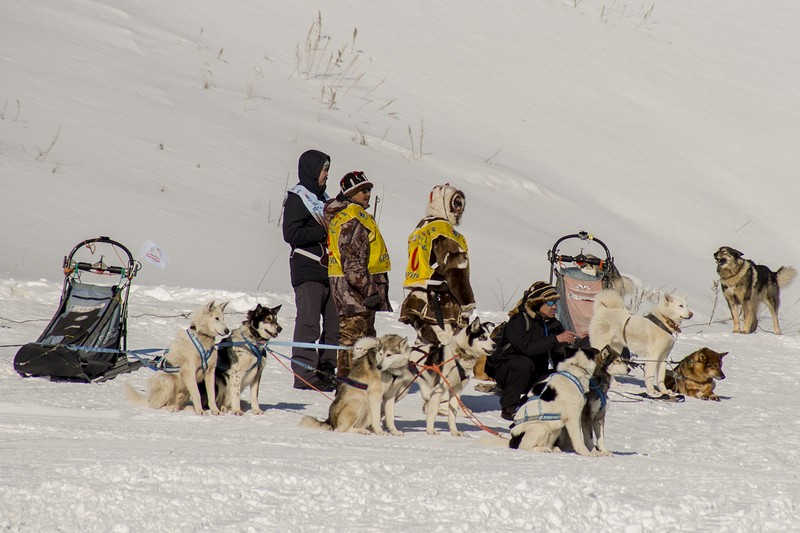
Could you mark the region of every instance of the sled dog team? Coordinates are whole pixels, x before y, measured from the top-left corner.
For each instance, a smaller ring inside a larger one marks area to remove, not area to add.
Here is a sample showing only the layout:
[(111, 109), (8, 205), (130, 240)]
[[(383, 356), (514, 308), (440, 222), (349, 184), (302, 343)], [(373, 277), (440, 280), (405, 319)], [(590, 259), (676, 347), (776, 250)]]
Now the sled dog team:
[[(306, 416), (300, 425), (346, 432), (385, 434), (401, 435), (394, 421), (394, 407), (415, 380), (420, 386), (428, 434), (436, 434), (435, 418), (446, 414), (451, 435), (463, 435), (455, 423), (459, 409), (470, 415), (459, 399), (476, 366), (495, 353), (494, 324), (471, 318), (476, 305), (470, 281), (466, 238), (456, 230), (467, 203), (463, 192), (447, 184), (433, 187), (425, 214), (408, 239), (408, 259), (404, 287), (407, 291), (398, 320), (413, 327), (417, 337), (413, 347), (400, 335), (375, 336), (375, 312), (392, 311), (388, 298), (389, 255), (375, 220), (368, 213), (372, 184), (362, 171), (349, 172), (341, 181), (341, 194), (330, 200), (324, 192), (331, 158), (312, 149), (301, 156), (299, 167), (301, 182), (290, 190), (284, 208), (284, 238), (291, 246), (290, 267), (297, 308), (293, 340), (298, 344), (340, 344), (338, 353), (330, 349), (293, 348), (292, 367), (296, 387), (337, 392), (325, 422)], [(704, 347), (686, 358), (671, 374), (667, 372), (668, 358), (683, 321), (693, 317), (685, 297), (665, 293), (648, 316), (633, 315), (626, 309), (621, 293), (609, 289), (596, 296), (587, 339), (576, 339), (575, 332), (562, 332), (557, 343), (564, 353), (540, 379), (533, 374), (524, 391), (524, 404), (501, 416), (514, 420), (510, 441), (498, 440), (509, 447), (537, 451), (573, 450), (580, 455), (611, 455), (604, 443), (605, 399), (613, 378), (630, 370), (620, 356), (626, 348), (643, 360), (646, 393), (653, 397), (678, 393), (714, 400), (714, 379), (724, 379), (721, 367), (723, 354)], [(259, 384), (266, 361), (266, 344), (281, 332), (277, 316), (280, 309), (257, 305), (232, 333), (223, 320), (226, 303), (210, 302), (192, 315), (190, 327), (175, 338), (163, 358), (164, 366), (151, 377), (146, 396), (127, 386), (126, 394), (131, 402), (157, 409), (182, 410), (190, 403), (195, 412), (242, 414), (241, 395), (249, 387), (252, 413), (262, 414), (258, 401)], [(779, 290), (793, 280), (795, 269), (782, 266), (777, 272), (742, 258), (742, 252), (723, 246), (714, 255), (722, 289), (730, 309), (735, 332), (752, 333), (757, 328), (757, 306), (764, 301), (772, 314), (775, 334), (781, 334), (778, 322)], [(537, 303), (552, 306), (558, 296)]]

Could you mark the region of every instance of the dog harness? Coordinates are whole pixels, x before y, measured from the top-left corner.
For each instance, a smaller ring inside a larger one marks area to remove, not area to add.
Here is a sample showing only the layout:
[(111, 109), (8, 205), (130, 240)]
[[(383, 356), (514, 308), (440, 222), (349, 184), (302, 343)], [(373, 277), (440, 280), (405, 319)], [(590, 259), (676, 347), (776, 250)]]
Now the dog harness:
[[(531, 396), (517, 413), (514, 420), (514, 424), (517, 425), (530, 421), (540, 420), (544, 421), (561, 420), (561, 415), (557, 413), (548, 413), (544, 411), (542, 402), (540, 396)], [(550, 375), (547, 380), (548, 383), (555, 375), (561, 375), (569, 379), (578, 389), (582, 395), (585, 395), (585, 390), (578, 378), (569, 372), (561, 371), (557, 371)], [(531, 412), (529, 412), (529, 405), (531, 408)]]
[(208, 362), (213, 351), (215, 347), (213, 346), (207, 350), (205, 349), (200, 341), (194, 333), (191, 328), (186, 330), (187, 334), (198, 352), (199, 352), (201, 362), (201, 366), (204, 372), (208, 369)]

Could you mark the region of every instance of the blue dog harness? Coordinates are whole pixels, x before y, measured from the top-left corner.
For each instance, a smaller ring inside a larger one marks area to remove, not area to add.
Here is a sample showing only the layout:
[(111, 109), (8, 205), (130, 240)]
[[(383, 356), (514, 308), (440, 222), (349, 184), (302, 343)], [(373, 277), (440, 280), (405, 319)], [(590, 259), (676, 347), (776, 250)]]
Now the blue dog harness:
[[(543, 408), (543, 403), (540, 396), (531, 396), (517, 413), (514, 420), (514, 424), (517, 425), (530, 421), (540, 420), (544, 421), (561, 420), (561, 415), (557, 413), (546, 413)], [(561, 375), (569, 379), (578, 389), (582, 395), (585, 395), (585, 390), (577, 377), (570, 373), (562, 371), (556, 371), (548, 377), (548, 384), (554, 375)]]

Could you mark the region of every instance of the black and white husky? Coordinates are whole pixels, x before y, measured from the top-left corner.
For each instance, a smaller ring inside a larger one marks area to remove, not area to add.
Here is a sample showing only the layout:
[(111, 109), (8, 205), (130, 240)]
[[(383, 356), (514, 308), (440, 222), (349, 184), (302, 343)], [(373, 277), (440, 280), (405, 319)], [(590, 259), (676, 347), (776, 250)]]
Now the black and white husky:
[[(481, 323), (479, 318), (475, 318), (470, 324), (453, 335), (448, 324), (446, 333), (438, 334), (442, 343), (441, 349), (429, 351), (424, 368), (420, 375), (419, 386), (425, 406), (427, 433), (432, 435), (439, 434), (434, 428), (435, 417), (439, 414), (441, 401), (445, 400), (447, 406), (448, 424), (452, 436), (464, 436), (463, 432), (459, 431), (456, 424), (456, 414), (459, 408), (459, 398), (473, 373), (474, 368), (479, 358), (487, 356), (493, 352), (495, 344), (489, 336), (495, 325), (489, 322)], [(433, 367), (437, 367), (439, 371), (434, 370)]]
[(582, 424), (582, 417), (586, 401), (586, 394), (590, 389), (590, 380), (594, 372), (599, 350), (588, 347), (581, 349), (568, 348), (568, 357), (558, 364), (556, 371), (545, 380), (535, 385), (533, 391), (534, 395), (517, 411), (508, 446), (515, 449), (545, 452), (557, 452), (561, 451), (555, 444), (562, 430), (566, 428), (576, 453), (586, 456), (599, 455), (596, 451), (591, 451), (586, 447)]
[(278, 322), (278, 315), (281, 305), (271, 308), (258, 304), (255, 308), (249, 311), (246, 318), (238, 328), (234, 329), (229, 337), (223, 339), (218, 350), (218, 358), (215, 375), (216, 393), (217, 404), (222, 412), (229, 412), (235, 415), (242, 415), (241, 402), (241, 394), (244, 389), (250, 387), (250, 398), (251, 412), (256, 415), (264, 414), (258, 403), (259, 387), (266, 360), (264, 347), (267, 341), (278, 336), (282, 329)]
[[(629, 374), (630, 367), (620, 354), (607, 345), (599, 353), (596, 357), (596, 367), (591, 381), (589, 390), (586, 394), (586, 401), (581, 418), (584, 441), (586, 448), (604, 457), (613, 455), (605, 446), (605, 420), (608, 407), (608, 400), (607, 396), (615, 376)], [(567, 431), (563, 429), (556, 444), (563, 450), (574, 450)]]

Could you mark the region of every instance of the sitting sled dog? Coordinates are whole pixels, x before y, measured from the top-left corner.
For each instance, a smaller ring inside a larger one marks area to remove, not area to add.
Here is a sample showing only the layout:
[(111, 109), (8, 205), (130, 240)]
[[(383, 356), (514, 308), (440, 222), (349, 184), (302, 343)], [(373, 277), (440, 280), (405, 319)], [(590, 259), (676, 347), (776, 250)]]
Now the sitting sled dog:
[(126, 383), (125, 392), (128, 400), (135, 404), (173, 411), (183, 410), (190, 398), (196, 414), (203, 414), (202, 402), (198, 384), (204, 381), (211, 414), (220, 414), (216, 402), (214, 379), (218, 356), (214, 338), (229, 334), (229, 330), (225, 323), (224, 312), (227, 302), (218, 304), (212, 301), (190, 316), (191, 324), (187, 330), (180, 332), (169, 346), (164, 357), (166, 364), (165, 370), (159, 370), (150, 378), (147, 396), (141, 395)]
[[(459, 431), (456, 424), (456, 414), (459, 408), (459, 398), (473, 373), (474, 368), (479, 358), (488, 356), (494, 349), (495, 344), (489, 336), (495, 325), (490, 322), (481, 323), (479, 318), (475, 318), (471, 323), (453, 335), (448, 324), (444, 333), (438, 333), (442, 345), (436, 349), (431, 347), (425, 362), (426, 369), (420, 373), (419, 385), (424, 404), (424, 409), (426, 416), (426, 433), (433, 435), (438, 433), (434, 428), (435, 419), (440, 411), (440, 403), (444, 400), (447, 406), (448, 424), (451, 436), (464, 436), (463, 432)], [(439, 369), (441, 374), (430, 368), (435, 365), (441, 365)]]
[[(607, 346), (599, 352), (595, 359), (596, 365), (586, 396), (586, 401), (581, 418), (582, 431), (586, 448), (597, 455), (606, 456), (614, 455), (605, 446), (604, 438), (605, 434), (605, 419), (608, 406), (607, 395), (615, 376), (629, 374), (630, 368), (619, 353)], [(574, 450), (570, 440), (569, 434), (564, 428), (556, 444), (563, 450)]]
[(590, 347), (579, 349), (569, 347), (567, 351), (567, 357), (559, 363), (554, 373), (544, 380), (534, 385), (533, 395), (520, 408), (516, 413), (510, 441), (492, 436), (480, 440), (485, 443), (500, 445), (501, 443), (513, 449), (541, 452), (561, 452), (555, 444), (563, 429), (567, 431), (576, 453), (585, 456), (597, 456), (598, 452), (589, 450), (586, 445), (582, 427), (582, 415), (586, 402), (586, 394), (589, 390), (589, 381), (595, 369), (598, 350)]
[(215, 376), (217, 405), (222, 412), (230, 412), (236, 415), (242, 415), (241, 402), (241, 393), (245, 388), (250, 387), (250, 397), (251, 413), (258, 415), (263, 414), (258, 402), (259, 387), (266, 360), (264, 356), (265, 344), (268, 340), (276, 338), (282, 329), (278, 322), (278, 315), (281, 305), (271, 308), (258, 304), (255, 308), (249, 311), (245, 321), (220, 343)]
[(339, 385), (336, 396), (330, 407), (328, 419), (323, 422), (311, 416), (304, 416), (300, 423), (300, 427), (321, 429), (364, 434), (369, 434), (368, 426), (376, 434), (384, 434), (381, 422), (381, 410), (385, 410), (387, 427), (393, 435), (402, 435), (395, 426), (394, 413), (394, 405), (398, 395), (403, 392), (413, 379), (408, 368), (411, 352), (407, 339), (398, 335), (389, 334), (378, 338), (366, 337), (359, 340), (354, 344), (351, 370), (345, 381)]
[(655, 397), (671, 393), (664, 383), (668, 357), (675, 342), (675, 335), (680, 332), (680, 325), (683, 320), (692, 318), (693, 314), (688, 306), (686, 298), (666, 293), (662, 295), (654, 309), (646, 316), (633, 315), (625, 308), (623, 300), (616, 291), (604, 290), (595, 298), (589, 332), (592, 346), (599, 349), (607, 345), (617, 352), (622, 353), (624, 347), (628, 347), (631, 352), (644, 359), (645, 384), (648, 395)]
[(772, 316), (774, 333), (780, 336), (781, 332), (779, 324), (778, 313), (780, 302), (780, 289), (789, 285), (796, 276), (796, 270), (789, 266), (783, 266), (774, 272), (768, 267), (743, 258), (743, 252), (724, 245), (713, 254), (717, 265), (717, 272), (720, 277), (720, 284), (729, 308), (733, 322), (733, 332), (749, 334), (756, 331), (758, 324), (758, 308), (761, 302), (765, 302)]

